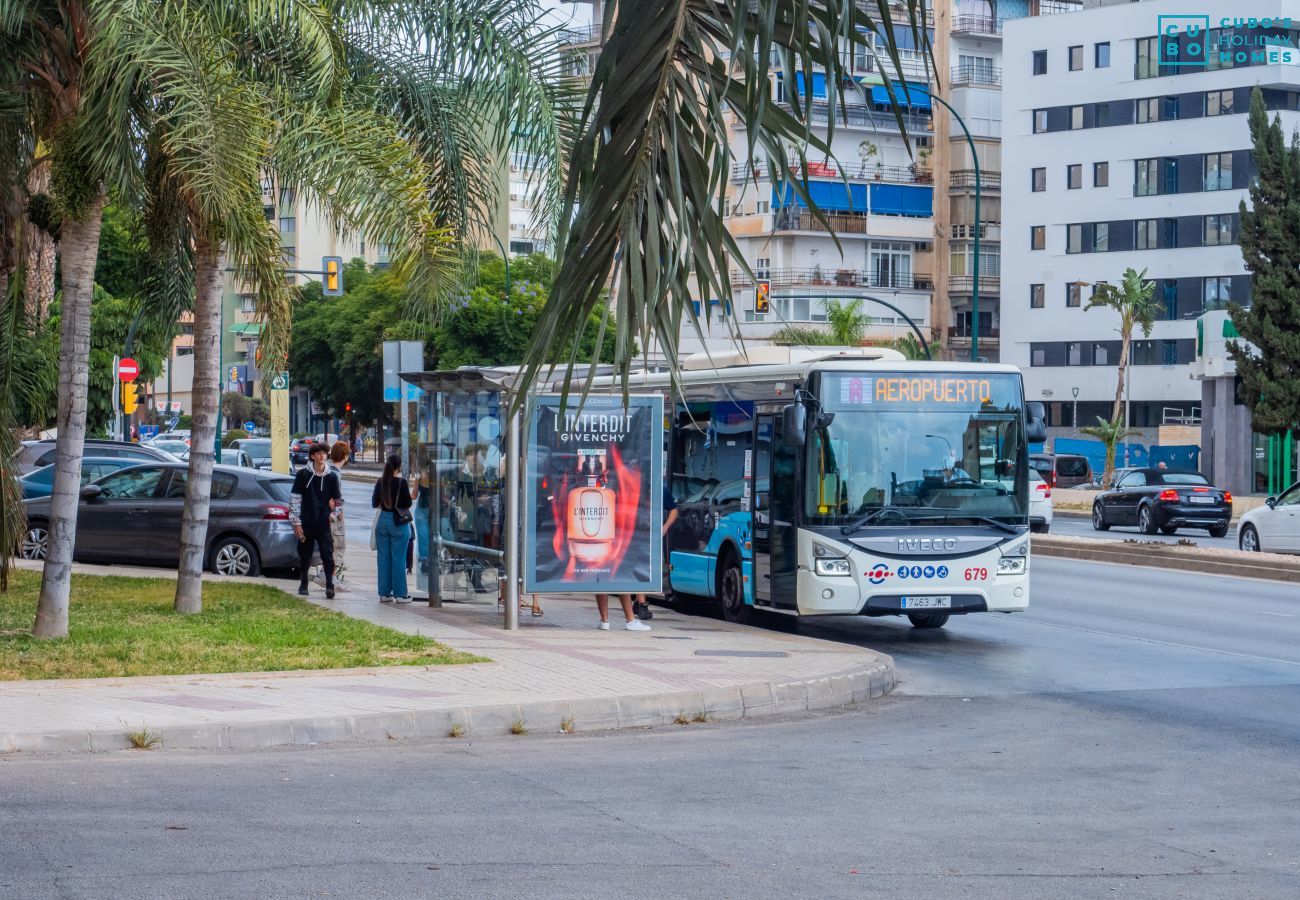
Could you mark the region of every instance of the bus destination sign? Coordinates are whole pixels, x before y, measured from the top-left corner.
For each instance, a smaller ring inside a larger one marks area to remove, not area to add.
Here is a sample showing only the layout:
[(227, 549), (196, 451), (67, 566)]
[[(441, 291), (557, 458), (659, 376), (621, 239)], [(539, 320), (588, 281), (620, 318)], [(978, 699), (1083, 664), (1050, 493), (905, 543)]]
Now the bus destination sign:
[(857, 376), (840, 376), (839, 401), (842, 406), (853, 406), (869, 404), (954, 404), (965, 405), (986, 403), (992, 399), (993, 386), (989, 378), (954, 376), (902, 375), (861, 377)]

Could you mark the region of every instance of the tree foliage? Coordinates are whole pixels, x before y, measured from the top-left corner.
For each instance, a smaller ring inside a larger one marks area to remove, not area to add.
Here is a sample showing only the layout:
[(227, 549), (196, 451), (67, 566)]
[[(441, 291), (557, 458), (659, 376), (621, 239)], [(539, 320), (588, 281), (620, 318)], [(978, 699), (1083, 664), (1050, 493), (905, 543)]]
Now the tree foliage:
[(1098, 438), (1104, 445), (1106, 454), (1104, 472), (1101, 484), (1106, 485), (1111, 484), (1111, 477), (1115, 468), (1115, 458), (1118, 445), (1127, 437), (1139, 435), (1139, 431), (1129, 429), (1118, 416), (1109, 422), (1098, 416), (1097, 425), (1080, 428), (1081, 433)]
[(1240, 244), (1245, 266), (1252, 276), (1251, 305), (1248, 309), (1234, 304), (1229, 312), (1242, 341), (1229, 342), (1228, 349), (1242, 383), (1240, 394), (1252, 414), (1252, 428), (1261, 433), (1278, 434), (1300, 427), (1300, 131), (1293, 133), (1290, 147), (1286, 146), (1279, 117), (1269, 123), (1259, 88), (1252, 91), (1249, 125), (1258, 177), (1250, 187), (1250, 205), (1240, 204)]

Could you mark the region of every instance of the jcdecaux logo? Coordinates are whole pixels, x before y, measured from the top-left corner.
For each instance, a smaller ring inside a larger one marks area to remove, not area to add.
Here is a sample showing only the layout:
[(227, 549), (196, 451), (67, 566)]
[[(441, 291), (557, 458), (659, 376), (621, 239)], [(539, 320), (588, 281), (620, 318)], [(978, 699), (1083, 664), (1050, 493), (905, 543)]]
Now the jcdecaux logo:
[(1210, 15), (1161, 15), (1157, 17), (1157, 63), (1162, 66), (1176, 66), (1210, 68), (1225, 68), (1240, 64), (1300, 64), (1300, 53), (1290, 33), (1291, 21), (1288, 17), (1222, 17), (1213, 23)]

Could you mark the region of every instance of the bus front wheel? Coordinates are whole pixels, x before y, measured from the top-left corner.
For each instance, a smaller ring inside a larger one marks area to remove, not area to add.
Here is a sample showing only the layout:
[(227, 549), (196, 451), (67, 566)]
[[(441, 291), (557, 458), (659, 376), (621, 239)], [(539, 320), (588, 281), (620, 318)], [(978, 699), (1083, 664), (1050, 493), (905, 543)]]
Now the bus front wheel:
[(949, 619), (949, 613), (919, 613), (908, 615), (908, 619), (915, 628), (922, 629), (934, 629), (943, 627)]
[(753, 607), (746, 603), (742, 570), (739, 562), (733, 553), (726, 556), (719, 579), (719, 598), (727, 621), (739, 624), (748, 624), (753, 614)]

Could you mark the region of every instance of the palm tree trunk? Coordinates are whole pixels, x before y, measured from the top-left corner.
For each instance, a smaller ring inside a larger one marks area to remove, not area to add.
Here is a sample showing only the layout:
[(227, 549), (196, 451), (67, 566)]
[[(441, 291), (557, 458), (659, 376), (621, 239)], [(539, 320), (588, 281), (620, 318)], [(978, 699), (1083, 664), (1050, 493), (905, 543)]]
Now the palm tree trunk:
[(1118, 373), (1116, 394), (1113, 405), (1111, 420), (1116, 422), (1120, 417), (1124, 394), (1124, 389), (1131, 342), (1131, 327), (1121, 331), (1121, 350), (1117, 368)]
[(38, 638), (61, 638), (67, 636), (70, 581), (78, 511), (81, 463), (86, 429), (91, 308), (105, 194), (101, 190), (89, 204), (83, 218), (64, 221), (61, 232), (62, 274), (62, 296), (55, 473), (50, 503), (49, 537), (33, 634)]
[[(54, 296), (55, 264), (55, 249), (53, 240), (45, 230), (27, 222), (23, 232), (26, 259), (25, 304), (28, 321), (35, 322), (43, 321)], [(33, 167), (28, 178), (28, 196), (48, 193), (50, 180), (50, 160), (43, 160)]]
[(224, 278), (222, 244), (207, 237), (197, 237), (195, 249), (195, 287), (193, 399), (190, 452), (186, 496), (180, 536), (180, 562), (174, 608), (179, 613), (198, 613), (202, 611), (202, 579), (210, 503), (212, 473), (215, 457), (216, 415), (220, 397), (220, 358), (222, 306)]

